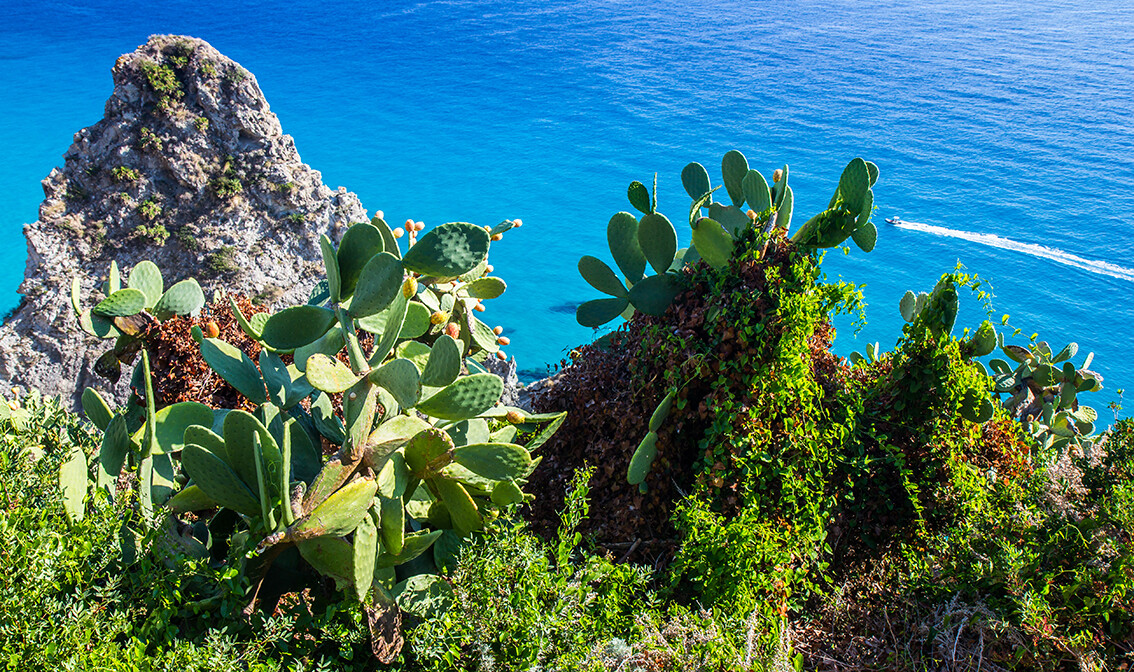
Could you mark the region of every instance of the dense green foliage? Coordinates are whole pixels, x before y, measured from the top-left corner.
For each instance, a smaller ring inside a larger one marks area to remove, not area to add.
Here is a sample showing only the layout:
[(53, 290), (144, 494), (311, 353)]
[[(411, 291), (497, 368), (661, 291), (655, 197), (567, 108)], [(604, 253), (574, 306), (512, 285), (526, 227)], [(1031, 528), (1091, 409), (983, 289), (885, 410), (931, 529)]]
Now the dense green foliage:
[[(81, 327), (114, 343), (97, 368), (112, 379), (134, 363), (132, 399), (116, 411), (91, 390), (82, 399), (90, 425), (31, 392), (0, 407), (0, 660), (7, 669), (459, 670), (1126, 669), (1134, 658), (1134, 421), (1117, 419), (1108, 432), (1082, 398), (1103, 383), (1072, 343), (1059, 352), (1036, 338), (1017, 346), (1007, 320), (956, 331), (957, 306), (972, 293), (992, 313), (986, 282), (955, 268), (926, 292), (909, 292), (897, 308), (907, 323), (890, 352), (877, 345), (848, 362), (831, 354), (833, 314), (865, 315), (859, 287), (824, 277), (822, 249), (852, 241), (869, 252), (878, 234), (870, 220), (878, 168), (857, 158), (844, 171), (827, 208), (789, 234), (793, 199), (786, 165), (769, 182), (734, 151), (721, 164), (729, 205), (714, 202), (707, 170), (693, 163), (684, 172), (694, 246), (677, 250), (675, 230), (644, 183), (631, 183), (627, 198), (642, 215), (616, 214), (608, 228), (610, 251), (623, 278), (594, 256), (579, 262), (584, 279), (611, 298), (583, 303), (577, 317), (587, 325), (630, 317), (616, 332), (573, 353), (574, 363), (538, 402), (548, 414), (499, 405), (503, 386), (485, 367), (507, 340), (475, 317), (481, 304), (507, 288), (487, 266), (488, 245), (514, 225), (444, 224), (418, 239), (422, 224), (409, 222), (410, 248), (381, 219), (352, 226), (338, 245), (322, 240), (326, 277), (303, 306), (249, 314), (250, 302), (228, 301), (226, 323), (192, 280), (168, 288), (154, 264), (139, 262), (124, 280), (113, 265), (100, 301), (84, 311), (76, 284), (71, 299)], [(170, 390), (170, 373), (150, 370), (154, 364), (215, 377), (213, 387)]]
[[(230, 299), (230, 312), (258, 354), (257, 358), (220, 338), (215, 322), (192, 326), (189, 333), (206, 365), (236, 393), (236, 402), (212, 408), (197, 397), (159, 407), (151, 362), (160, 321), (198, 313), (205, 303), (197, 282), (188, 279), (166, 290), (161, 272), (148, 260), (135, 265), (123, 283), (113, 263), (100, 302), (83, 311), (76, 277), (70, 295), (75, 316), (88, 333), (116, 341), (95, 369), (113, 381), (142, 354), (132, 377), (132, 395), (124, 408), (114, 411), (93, 388), (83, 392), (86, 416), (104, 433), (92, 479), (86, 454), (73, 452), (60, 469), (60, 485), (69, 519), (82, 520), (87, 492), (118, 498), (120, 477), (131, 477), (140, 515), (148, 519), (157, 505), (169, 509), (167, 543), (178, 545), (184, 554), (250, 579), (246, 610), (275, 611), (286, 595), (302, 590), (321, 591), (329, 580), (361, 602), (377, 660), (391, 662), (402, 648), (402, 611), (414, 613), (423, 603), (447, 603), (452, 588), (435, 573), (452, 562), (463, 541), (527, 496), (521, 489), (535, 464), (529, 452), (553, 434), (564, 413), (534, 414), (499, 405), (504, 382), (483, 367), (505, 339), (474, 316), (482, 301), (499, 296), (507, 287), (501, 279), (487, 275), (489, 244), (515, 225), (511, 220), (484, 229), (467, 223), (443, 224), (417, 240), (423, 225), (410, 222), (410, 245), (403, 255), (397, 233), (378, 217), (348, 229), (337, 248), (326, 235), (320, 239), (327, 278), (314, 288), (307, 303), (249, 317)], [(224, 587), (199, 601), (202, 610), (215, 610), (223, 600)], [(125, 527), (120, 542), (133, 555), (135, 529)], [(324, 456), (324, 444), (340, 448)]]

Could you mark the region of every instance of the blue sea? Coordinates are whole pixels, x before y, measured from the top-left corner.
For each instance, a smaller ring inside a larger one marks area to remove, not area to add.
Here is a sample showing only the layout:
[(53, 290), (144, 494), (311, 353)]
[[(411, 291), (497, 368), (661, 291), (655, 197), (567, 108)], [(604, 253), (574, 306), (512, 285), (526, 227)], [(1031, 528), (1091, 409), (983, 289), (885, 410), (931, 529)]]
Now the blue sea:
[[(115, 59), (159, 32), (200, 36), (253, 73), (305, 162), (322, 172), (326, 184), (355, 191), (370, 211), (384, 210), (388, 220), (496, 222), (521, 217), (526, 224), (493, 247), (493, 263), (510, 288), (484, 315), (513, 337), (509, 350), (529, 377), (541, 374), (594, 333), (574, 323), (574, 306), (599, 295), (579, 278), (575, 263), (583, 253), (607, 257), (605, 227), (613, 212), (630, 209), (624, 194), (629, 181), (658, 179), (659, 209), (680, 225), (689, 206), (678, 175), (688, 161), (704, 163), (718, 184), (720, 156), (737, 147), (765, 174), (787, 162), (800, 218), (824, 208), (845, 163), (859, 155), (882, 168), (875, 195), (880, 234), (874, 253), (831, 251), (823, 264), (828, 276), (865, 284), (868, 325), (857, 334), (849, 319), (839, 319), (836, 349), (842, 355), (876, 341), (889, 350), (901, 334), (898, 300), (907, 289), (927, 290), (958, 262), (992, 283), (995, 318), (1007, 313), (1023, 341), (1034, 332), (1057, 347), (1075, 339), (1107, 380), (1096, 407), (1117, 399), (1134, 381), (1134, 168), (1134, 6), (1126, 0), (925, 3), (884, 0), (646, 2), (610, 1), (274, 2), (3, 2), (0, 43), (0, 178), (6, 199), (0, 215), (0, 309), (15, 306), (25, 258), (21, 226), (37, 218), (41, 179), (58, 164), (77, 130), (100, 120)], [(984, 315), (974, 298), (964, 305), (957, 327), (977, 325)], [(895, 214), (909, 223), (899, 228), (880, 223)]]

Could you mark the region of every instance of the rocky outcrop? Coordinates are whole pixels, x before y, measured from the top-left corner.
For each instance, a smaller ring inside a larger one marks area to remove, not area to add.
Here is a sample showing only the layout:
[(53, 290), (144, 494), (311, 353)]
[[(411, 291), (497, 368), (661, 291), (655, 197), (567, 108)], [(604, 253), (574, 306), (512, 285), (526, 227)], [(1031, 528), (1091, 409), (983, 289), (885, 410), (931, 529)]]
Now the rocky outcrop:
[(113, 259), (124, 271), (142, 259), (152, 259), (165, 273), (167, 284), (195, 276), (209, 296), (218, 289), (246, 294), (263, 303), (301, 302), (322, 272), (318, 235), (326, 233), (335, 239), (351, 224), (368, 218), (355, 194), (324, 187), (320, 173), (302, 163), (291, 137), (284, 134), (252, 74), (201, 40), (177, 36), (155, 36), (133, 53), (120, 57), (113, 67), (114, 91), (106, 104), (103, 120), (78, 132), (61, 168), (54, 169), (43, 182), (45, 194), (38, 220), (25, 226), (28, 254), (21, 304), (0, 329), (0, 390), (19, 385), (74, 399), (84, 386), (104, 384), (92, 372), (93, 361), (109, 345), (80, 332), (68, 299), (72, 277), (79, 275), (86, 305), (102, 296), (98, 289)]

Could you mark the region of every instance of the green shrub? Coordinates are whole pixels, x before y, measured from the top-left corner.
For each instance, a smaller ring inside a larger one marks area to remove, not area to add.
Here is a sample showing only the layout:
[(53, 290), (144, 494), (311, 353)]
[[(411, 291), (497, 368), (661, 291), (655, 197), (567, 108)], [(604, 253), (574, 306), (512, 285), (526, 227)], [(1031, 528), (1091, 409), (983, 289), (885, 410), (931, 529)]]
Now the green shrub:
[(223, 246), (209, 253), (206, 262), (206, 266), (213, 275), (218, 276), (232, 274), (239, 271), (239, 267), (236, 263), (236, 249), (232, 246)]
[(117, 182), (136, 182), (141, 176), (139, 171), (125, 166), (118, 166), (112, 170), (112, 175)]
[(156, 106), (159, 111), (166, 111), (183, 97), (184, 93), (181, 87), (181, 83), (173, 69), (168, 66), (150, 61), (143, 61), (141, 67), (144, 78), (158, 98)]
[(139, 142), (140, 148), (144, 150), (153, 150), (159, 152), (163, 150), (163, 142), (159, 136), (155, 134), (152, 130), (146, 127), (142, 127), (140, 131)]
[(588, 515), (588, 472), (579, 472), (567, 501), (557, 547), (549, 547), (518, 523), (503, 522), (465, 547), (451, 579), (454, 594), (452, 605), (436, 618), (425, 621), (410, 632), (408, 640), (415, 665), (424, 670), (557, 669), (594, 669), (596, 655), (618, 638), (633, 640), (638, 632), (634, 613), (648, 610), (655, 602), (647, 587), (649, 573), (643, 568), (612, 563), (609, 559), (577, 552), (577, 524)]
[(168, 229), (163, 225), (159, 223), (149, 225), (140, 225), (134, 228), (140, 235), (147, 239), (155, 245), (160, 246), (165, 244), (170, 235)]

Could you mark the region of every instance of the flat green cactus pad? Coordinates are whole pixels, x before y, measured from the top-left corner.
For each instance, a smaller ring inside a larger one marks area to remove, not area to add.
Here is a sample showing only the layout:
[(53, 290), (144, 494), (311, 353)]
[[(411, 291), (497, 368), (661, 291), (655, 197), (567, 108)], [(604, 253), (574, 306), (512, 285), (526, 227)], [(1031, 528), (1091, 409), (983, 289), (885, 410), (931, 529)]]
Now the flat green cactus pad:
[(182, 451), (182, 465), (186, 472), (208, 497), (222, 506), (249, 516), (257, 516), (262, 513), (258, 499), (235, 472), (223, 460), (201, 447), (188, 443)]
[(418, 403), (417, 410), (429, 416), (449, 420), (462, 420), (477, 416), (497, 403), (503, 392), (503, 381), (495, 374), (485, 373), (459, 378), (433, 396)]
[(322, 337), (337, 320), (334, 311), (312, 305), (300, 305), (287, 308), (270, 316), (263, 326), (261, 337), (264, 343), (278, 351), (291, 351), (314, 342)]
[(473, 269), (487, 257), (489, 246), (489, 233), (482, 228), (468, 223), (454, 222), (440, 225), (431, 230), (406, 252), (403, 258), (406, 269), (425, 275), (443, 278), (452, 278), (457, 277)]
[(117, 290), (91, 309), (91, 314), (108, 318), (135, 315), (146, 308), (146, 296), (141, 290), (130, 288)]

